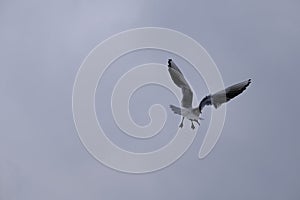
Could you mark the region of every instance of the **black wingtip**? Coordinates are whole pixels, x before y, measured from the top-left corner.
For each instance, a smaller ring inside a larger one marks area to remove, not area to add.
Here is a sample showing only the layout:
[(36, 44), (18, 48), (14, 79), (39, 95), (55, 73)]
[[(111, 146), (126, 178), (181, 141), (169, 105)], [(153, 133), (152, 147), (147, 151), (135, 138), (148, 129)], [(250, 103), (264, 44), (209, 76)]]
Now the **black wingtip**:
[(246, 87), (250, 85), (250, 84), (252, 80), (250, 79), (252, 78), (248, 79), (248, 83), (247, 83)]
[(172, 59), (168, 59), (168, 67), (171, 67), (171, 63)]

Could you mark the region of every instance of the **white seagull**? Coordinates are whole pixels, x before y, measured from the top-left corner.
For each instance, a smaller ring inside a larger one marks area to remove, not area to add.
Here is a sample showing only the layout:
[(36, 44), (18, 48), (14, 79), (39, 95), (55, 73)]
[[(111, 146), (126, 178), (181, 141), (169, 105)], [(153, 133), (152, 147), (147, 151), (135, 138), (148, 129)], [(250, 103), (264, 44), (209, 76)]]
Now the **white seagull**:
[(213, 94), (208, 95), (203, 98), (200, 103), (198, 107), (192, 108), (193, 93), (188, 83), (185, 79), (183, 74), (172, 60), (173, 59), (168, 59), (168, 70), (173, 81), (182, 91), (183, 96), (181, 102), (181, 108), (177, 107), (171, 104), (170, 107), (174, 113), (182, 116), (182, 120), (179, 126), (181, 129), (183, 126), (183, 122), (185, 118), (189, 119), (191, 122), (191, 128), (194, 129), (195, 127), (193, 122), (196, 122), (199, 126), (200, 124), (198, 120), (203, 119), (198, 116), (202, 113), (202, 109), (207, 105), (212, 105), (216, 108), (229, 101), (235, 97), (243, 92), (251, 82), (251, 79), (241, 82), (226, 88), (226, 89)]

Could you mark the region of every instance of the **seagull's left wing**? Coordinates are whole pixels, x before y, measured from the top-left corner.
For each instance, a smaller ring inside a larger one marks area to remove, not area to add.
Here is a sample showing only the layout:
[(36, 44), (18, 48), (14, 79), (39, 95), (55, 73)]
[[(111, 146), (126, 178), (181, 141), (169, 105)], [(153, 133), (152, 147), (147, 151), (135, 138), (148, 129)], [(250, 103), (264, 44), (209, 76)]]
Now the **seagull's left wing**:
[(190, 108), (192, 105), (193, 93), (188, 83), (185, 79), (183, 74), (172, 60), (173, 59), (169, 59), (168, 62), (168, 70), (171, 77), (174, 83), (180, 88), (181, 88), (183, 96), (181, 103), (181, 106), (185, 108)]
[(229, 101), (240, 94), (248, 87), (251, 82), (251, 79), (249, 79), (249, 80), (241, 82), (237, 84), (233, 85), (229, 87), (224, 90), (218, 92), (212, 95), (209, 95), (203, 98), (199, 105), (199, 107), (200, 113), (206, 105), (214, 105), (215, 108), (218, 108), (220, 105)]

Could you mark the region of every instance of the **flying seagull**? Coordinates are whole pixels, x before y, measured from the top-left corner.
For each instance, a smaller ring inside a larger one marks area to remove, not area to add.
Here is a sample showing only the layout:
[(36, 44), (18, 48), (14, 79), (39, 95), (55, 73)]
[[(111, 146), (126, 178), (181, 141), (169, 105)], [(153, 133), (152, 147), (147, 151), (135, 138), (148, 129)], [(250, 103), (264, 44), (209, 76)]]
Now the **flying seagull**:
[(181, 102), (181, 108), (177, 107), (171, 104), (170, 107), (174, 113), (182, 116), (182, 120), (179, 126), (181, 129), (183, 126), (183, 122), (185, 118), (191, 121), (191, 128), (194, 129), (195, 127), (193, 122), (196, 122), (199, 126), (200, 124), (198, 120), (203, 119), (198, 116), (202, 113), (202, 111), (205, 106), (212, 105), (216, 108), (229, 101), (240, 94), (248, 87), (251, 82), (251, 79), (241, 82), (226, 88), (226, 89), (218, 92), (214, 94), (210, 94), (204, 97), (201, 101), (198, 107), (192, 108), (193, 93), (188, 83), (185, 79), (183, 74), (173, 61), (170, 58), (168, 61), (168, 70), (172, 80), (182, 91), (183, 96)]

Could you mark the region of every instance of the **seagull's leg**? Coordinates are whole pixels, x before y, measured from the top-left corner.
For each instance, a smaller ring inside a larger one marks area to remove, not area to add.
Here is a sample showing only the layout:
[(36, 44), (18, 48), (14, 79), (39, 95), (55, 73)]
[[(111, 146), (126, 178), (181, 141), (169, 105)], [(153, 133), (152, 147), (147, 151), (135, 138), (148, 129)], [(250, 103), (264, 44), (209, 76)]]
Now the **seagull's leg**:
[(195, 121), (200, 127), (200, 124), (198, 120), (195, 120)]
[(195, 129), (195, 127), (193, 123), (193, 120), (189, 120), (191, 121), (191, 128), (194, 129)]
[(183, 126), (184, 117), (183, 117), (181, 122), (179, 126), (181, 129)]

